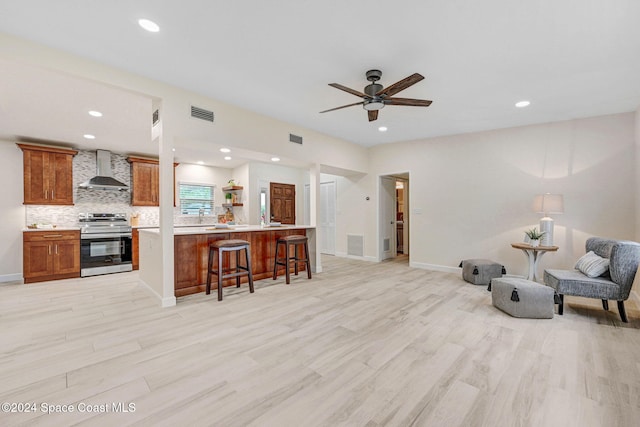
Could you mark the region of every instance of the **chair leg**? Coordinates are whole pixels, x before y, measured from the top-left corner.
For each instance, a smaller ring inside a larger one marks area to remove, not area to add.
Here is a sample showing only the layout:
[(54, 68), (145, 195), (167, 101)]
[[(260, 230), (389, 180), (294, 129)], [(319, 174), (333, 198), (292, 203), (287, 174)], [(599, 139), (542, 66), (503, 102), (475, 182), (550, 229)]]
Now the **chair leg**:
[(249, 248), (245, 248), (246, 259), (246, 263), (248, 270), (248, 281), (249, 283), (250, 293), (254, 293), (254, 288), (252, 274), (252, 268), (251, 263), (250, 250)]
[(627, 318), (625, 309), (624, 305), (624, 301), (617, 301), (618, 309), (622, 322), (627, 323), (628, 323), (628, 319)]
[(564, 296), (563, 294), (559, 294), (558, 315), (563, 315), (563, 308), (564, 300)]
[(279, 252), (279, 248), (280, 244), (277, 242), (276, 243), (276, 247), (274, 263), (273, 272), (273, 280), (276, 280), (277, 278), (278, 257)]
[[(236, 273), (240, 272), (240, 251), (238, 250), (235, 251), (236, 259)], [(239, 288), (240, 286), (240, 276), (236, 276), (236, 287)]]
[(218, 286), (218, 301), (222, 301), (223, 298), (222, 287), (223, 265), (223, 250), (219, 248), (218, 253), (218, 278), (217, 276), (218, 282), (217, 281)]
[(296, 276), (298, 275), (299, 271), (298, 261), (299, 257), (299, 252), (298, 248), (299, 246), (300, 245), (296, 244), (294, 246), (294, 257), (295, 255), (294, 264), (294, 271)]
[(207, 274), (206, 289), (206, 295), (210, 295), (211, 283), (211, 273), (214, 255), (212, 250), (209, 251), (208, 264)]
[(609, 310), (608, 300), (604, 299), (602, 299), (602, 305), (604, 310), (607, 311)]
[(305, 240), (304, 246), (305, 256), (308, 279), (311, 279), (312, 277), (311, 269), (310, 266), (310, 262), (309, 253), (308, 244)]
[(290, 284), (290, 262), (289, 245), (285, 244), (285, 263), (286, 281), (286, 285)]

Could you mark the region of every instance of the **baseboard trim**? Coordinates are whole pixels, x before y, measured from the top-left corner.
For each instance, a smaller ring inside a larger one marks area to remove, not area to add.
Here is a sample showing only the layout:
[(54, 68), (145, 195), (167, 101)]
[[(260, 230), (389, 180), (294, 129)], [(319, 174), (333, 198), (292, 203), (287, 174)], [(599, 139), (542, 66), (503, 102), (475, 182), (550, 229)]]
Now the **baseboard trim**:
[(410, 267), (429, 270), (449, 273), (453, 273), (460, 274), (461, 268), (457, 267), (453, 267), (440, 265), (431, 264), (419, 262), (410, 262)]
[(336, 251), (335, 256), (339, 257), (352, 259), (365, 261), (370, 262), (380, 262), (375, 257), (367, 256), (358, 256), (350, 255), (344, 252), (337, 252)]
[(21, 273), (16, 273), (14, 274), (0, 275), (0, 283), (18, 281), (23, 281), (23, 277)]
[(177, 300), (175, 296), (169, 297), (163, 297), (160, 295), (150, 286), (143, 280), (139, 278), (139, 283), (148, 289), (149, 292), (158, 299), (160, 303), (162, 308), (166, 308), (176, 306)]

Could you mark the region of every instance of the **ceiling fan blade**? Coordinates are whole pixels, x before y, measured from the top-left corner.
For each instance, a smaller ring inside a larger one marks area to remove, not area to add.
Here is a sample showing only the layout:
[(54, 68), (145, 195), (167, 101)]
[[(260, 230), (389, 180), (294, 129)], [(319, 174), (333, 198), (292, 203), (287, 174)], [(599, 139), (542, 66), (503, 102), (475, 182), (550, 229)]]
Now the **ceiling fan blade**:
[(377, 120), (379, 110), (369, 110), (368, 112), (368, 116), (369, 122)]
[(329, 86), (331, 86), (357, 96), (369, 99), (372, 97), (361, 92), (336, 83), (330, 83)]
[(385, 105), (391, 105), (414, 106), (427, 107), (433, 104), (431, 100), (412, 99), (406, 98), (387, 98), (383, 101)]
[(389, 97), (403, 90), (424, 79), (424, 77), (417, 73), (415, 73), (410, 76), (406, 78), (395, 83), (388, 87), (383, 89), (376, 93), (377, 96), (385, 96)]
[(351, 104), (345, 105), (338, 107), (319, 112), (321, 113), (324, 113), (341, 109), (357, 105), (360, 105), (364, 104), (364, 101), (360, 102), (359, 102)]

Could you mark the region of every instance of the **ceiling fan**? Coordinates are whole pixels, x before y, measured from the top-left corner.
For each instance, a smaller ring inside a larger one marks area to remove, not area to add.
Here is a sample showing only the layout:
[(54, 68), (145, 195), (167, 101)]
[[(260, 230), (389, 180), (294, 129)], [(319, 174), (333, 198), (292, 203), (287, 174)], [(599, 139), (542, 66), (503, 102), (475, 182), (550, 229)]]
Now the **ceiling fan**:
[(363, 98), (363, 101), (338, 107), (320, 112), (324, 113), (357, 105), (363, 105), (363, 108), (368, 111), (368, 117), (369, 121), (373, 121), (377, 119), (378, 115), (378, 111), (386, 105), (416, 106), (425, 107), (431, 105), (432, 101), (427, 100), (404, 98), (393, 98), (392, 96), (405, 89), (424, 79), (422, 75), (415, 73), (397, 82), (386, 88), (376, 82), (381, 78), (382, 72), (379, 70), (370, 70), (366, 72), (366, 79), (372, 83), (367, 85), (362, 92), (346, 87), (337, 83), (331, 83), (328, 85)]

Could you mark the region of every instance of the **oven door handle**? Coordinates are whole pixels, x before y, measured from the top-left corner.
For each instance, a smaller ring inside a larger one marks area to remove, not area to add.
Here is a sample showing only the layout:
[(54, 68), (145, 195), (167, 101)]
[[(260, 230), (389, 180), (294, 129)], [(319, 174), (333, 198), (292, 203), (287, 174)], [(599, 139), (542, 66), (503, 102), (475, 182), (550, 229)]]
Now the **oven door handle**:
[(102, 238), (132, 238), (132, 233), (83, 233), (85, 234), (81, 234), (81, 240), (86, 240)]

